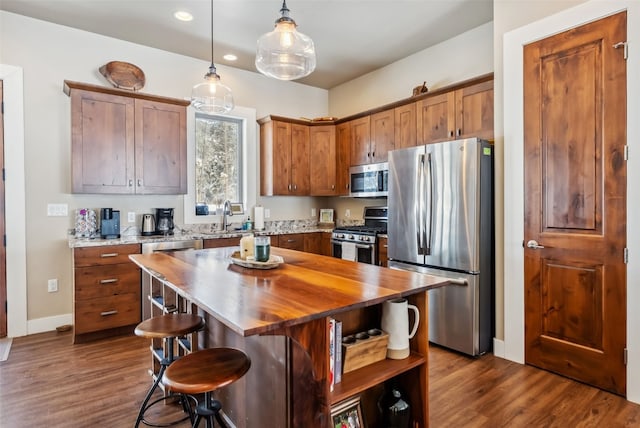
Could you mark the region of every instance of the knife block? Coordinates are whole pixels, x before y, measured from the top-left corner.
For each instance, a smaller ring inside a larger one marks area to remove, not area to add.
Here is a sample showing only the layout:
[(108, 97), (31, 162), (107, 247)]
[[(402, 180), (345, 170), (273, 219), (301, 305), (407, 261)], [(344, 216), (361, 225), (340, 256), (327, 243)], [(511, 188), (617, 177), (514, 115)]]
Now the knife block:
[(367, 332), (363, 332), (343, 337), (342, 344), (343, 359), (344, 363), (343, 368), (343, 373), (347, 373), (368, 365), (385, 359), (387, 350), (388, 337), (387, 333), (377, 329), (372, 329)]

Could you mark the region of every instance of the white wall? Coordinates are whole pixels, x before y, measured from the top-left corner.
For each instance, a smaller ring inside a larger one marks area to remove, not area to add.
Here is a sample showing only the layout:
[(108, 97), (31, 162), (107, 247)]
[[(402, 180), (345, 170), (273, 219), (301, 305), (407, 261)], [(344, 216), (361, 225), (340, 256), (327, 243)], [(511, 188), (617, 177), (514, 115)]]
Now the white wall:
[[(504, 206), (504, 251), (505, 255), (504, 272), (505, 285), (504, 292), (504, 350), (506, 358), (520, 362), (524, 362), (524, 258), (522, 240), (524, 236), (523, 183), (523, 101), (522, 78), (523, 73), (522, 46), (540, 39), (626, 9), (628, 13), (627, 40), (630, 46), (640, 46), (640, 3), (636, 0), (608, 0), (587, 2), (519, 28), (504, 35), (504, 81), (499, 83), (510, 90), (504, 92), (503, 118), (504, 128), (504, 199), (510, 203)], [(627, 343), (628, 353), (627, 376), (627, 399), (640, 403), (640, 334), (640, 314), (637, 309), (637, 304), (640, 300), (640, 264), (636, 252), (640, 243), (640, 206), (634, 185), (640, 180), (639, 157), (632, 155), (627, 163), (628, 200), (627, 244), (631, 256), (627, 269)], [(637, 78), (640, 73), (640, 55), (631, 54), (627, 62), (627, 141), (630, 153), (639, 153), (640, 125), (636, 119), (640, 114), (640, 101), (636, 95), (640, 92), (640, 83)], [(526, 14), (525, 6), (512, 11), (516, 15)], [(535, 6), (540, 4), (525, 2)]]
[[(19, 145), (24, 148), (25, 159), (24, 172), (26, 191), (26, 253), (27, 267), (26, 282), (8, 282), (9, 297), (26, 294), (26, 315), (9, 316), (9, 332), (14, 335), (50, 330), (64, 321), (69, 322), (72, 309), (72, 254), (67, 243), (67, 230), (73, 227), (75, 208), (83, 208), (114, 207), (122, 212), (135, 211), (139, 220), (142, 213), (149, 212), (156, 207), (175, 207), (176, 223), (183, 223), (183, 196), (115, 196), (75, 195), (70, 193), (70, 100), (62, 91), (63, 79), (110, 86), (98, 72), (100, 66), (112, 60), (126, 61), (136, 64), (145, 72), (147, 82), (142, 92), (177, 98), (188, 98), (193, 85), (201, 81), (209, 66), (207, 62), (5, 12), (0, 10), (0, 64), (23, 68), (24, 138), (7, 136), (5, 146)], [(328, 92), (324, 90), (290, 82), (281, 82), (258, 74), (219, 65), (218, 70), (224, 83), (231, 87), (237, 105), (255, 109), (257, 117), (273, 114), (294, 117), (303, 116), (310, 117), (325, 116), (328, 112)], [(271, 209), (273, 219), (309, 218), (311, 206), (318, 206), (315, 198), (259, 198), (258, 202)], [(69, 217), (46, 217), (47, 203), (66, 203), (69, 207)], [(60, 291), (48, 294), (46, 286), (48, 278), (58, 278)], [(7, 199), (7, 210), (20, 200)], [(9, 301), (9, 307), (25, 303)], [(7, 196), (13, 183), (7, 181)], [(257, 166), (252, 179), (257, 181)], [(257, 152), (252, 154), (256, 165)], [(122, 226), (127, 226), (125, 215)], [(16, 249), (9, 247), (8, 253)]]
[(463, 34), (417, 53), (331, 89), (329, 93), (329, 111), (332, 116), (343, 117), (410, 97), (415, 86), (421, 85), (425, 81), (431, 91), (493, 71), (493, 23), (487, 23)]

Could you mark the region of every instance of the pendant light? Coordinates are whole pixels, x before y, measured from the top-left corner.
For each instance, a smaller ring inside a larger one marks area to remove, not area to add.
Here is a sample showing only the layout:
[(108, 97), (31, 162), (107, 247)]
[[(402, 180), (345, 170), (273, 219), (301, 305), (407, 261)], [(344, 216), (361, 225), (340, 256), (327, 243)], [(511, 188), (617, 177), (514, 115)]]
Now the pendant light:
[(220, 82), (220, 77), (217, 73), (214, 63), (213, 44), (213, 0), (211, 0), (211, 64), (208, 72), (204, 77), (205, 81), (194, 86), (192, 90), (191, 100), (193, 106), (197, 111), (210, 114), (222, 114), (230, 112), (234, 107), (233, 97), (230, 88)]
[(313, 72), (316, 66), (316, 59), (314, 43), (311, 38), (297, 31), (295, 22), (289, 15), (289, 11), (285, 0), (280, 11), (281, 17), (276, 20), (274, 30), (261, 36), (257, 42), (257, 53), (255, 63), (257, 70), (268, 76), (282, 80), (292, 80), (302, 78)]

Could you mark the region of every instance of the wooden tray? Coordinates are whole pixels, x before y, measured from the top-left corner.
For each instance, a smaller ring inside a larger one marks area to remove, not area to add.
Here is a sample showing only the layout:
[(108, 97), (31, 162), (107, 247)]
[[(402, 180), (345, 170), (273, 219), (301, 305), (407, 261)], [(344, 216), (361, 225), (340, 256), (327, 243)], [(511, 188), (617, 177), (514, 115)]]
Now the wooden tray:
[(118, 61), (112, 61), (99, 68), (100, 73), (116, 88), (136, 91), (142, 89), (145, 83), (145, 76), (143, 71), (135, 65), (130, 63)]
[(261, 262), (249, 259), (243, 260), (240, 256), (240, 252), (235, 251), (230, 257), (231, 261), (235, 264), (243, 267), (257, 269), (272, 269), (277, 267), (285, 261), (282, 257), (275, 255), (270, 256), (268, 262)]

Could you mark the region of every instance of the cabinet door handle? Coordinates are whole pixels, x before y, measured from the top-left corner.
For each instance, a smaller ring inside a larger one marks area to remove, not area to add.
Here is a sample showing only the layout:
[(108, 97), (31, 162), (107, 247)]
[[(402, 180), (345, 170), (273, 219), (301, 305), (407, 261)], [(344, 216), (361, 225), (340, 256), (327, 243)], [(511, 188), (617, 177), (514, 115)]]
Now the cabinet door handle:
[(288, 190), (291, 191), (292, 190), (292, 186), (290, 183), (288, 186)]
[(105, 311), (100, 313), (101, 316), (108, 316), (117, 314), (119, 312), (116, 310), (113, 310), (109, 311)]
[(116, 278), (109, 278), (111, 279), (106, 279), (100, 280), (100, 284), (108, 284), (117, 282), (119, 280)]
[(142, 185), (142, 180), (140, 179), (137, 180), (137, 184), (140, 188)]
[(331, 185), (331, 190), (335, 190), (335, 185)]
[(100, 257), (103, 258), (117, 257), (120, 254), (116, 253), (103, 253), (105, 254), (101, 254)]
[(289, 243), (293, 243), (297, 241), (294, 239), (287, 239), (288, 240), (285, 242)]
[(460, 136), (461, 134), (461, 129), (457, 129), (457, 136)]
[(449, 134), (450, 137), (453, 137), (454, 133), (453, 131), (450, 131)]
[(129, 187), (132, 187), (133, 185), (133, 180), (131, 179), (129, 179), (128, 183)]
[(294, 191), (297, 191), (297, 185), (294, 184), (293, 189), (294, 187)]

